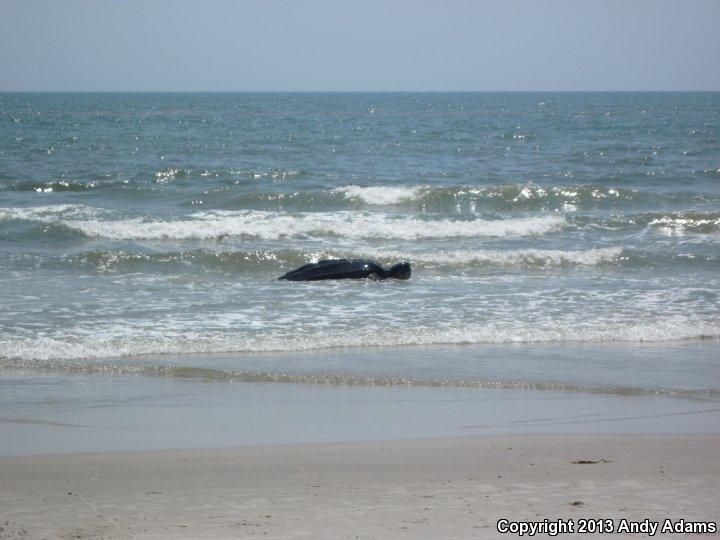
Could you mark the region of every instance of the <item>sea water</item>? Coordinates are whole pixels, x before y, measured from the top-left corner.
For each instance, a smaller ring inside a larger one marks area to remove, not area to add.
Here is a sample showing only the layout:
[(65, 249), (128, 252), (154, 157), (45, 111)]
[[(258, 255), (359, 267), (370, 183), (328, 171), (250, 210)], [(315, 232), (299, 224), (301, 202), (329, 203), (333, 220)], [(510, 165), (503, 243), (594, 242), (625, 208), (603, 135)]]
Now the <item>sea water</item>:
[[(107, 381), (126, 381), (133, 396), (152, 380), (195, 381), (192, 395), (218, 396), (228, 380), (267, 397), (300, 391), (305, 404), (332, 390), (347, 398), (358, 389), (411, 389), (424, 404), (451, 391), (473, 396), (500, 390), (579, 396), (662, 396), (718, 405), (720, 383), (720, 93), (284, 93), (4, 94), (0, 94), (0, 395), (6, 421), (50, 420), (58, 409), (46, 404), (91, 394), (101, 400)], [(369, 258), (386, 265), (409, 260), (414, 275), (408, 281), (277, 282), (276, 277), (298, 266), (326, 258)], [(695, 427), (719, 430), (717, 418)], [(437, 426), (454, 413), (437, 414)]]

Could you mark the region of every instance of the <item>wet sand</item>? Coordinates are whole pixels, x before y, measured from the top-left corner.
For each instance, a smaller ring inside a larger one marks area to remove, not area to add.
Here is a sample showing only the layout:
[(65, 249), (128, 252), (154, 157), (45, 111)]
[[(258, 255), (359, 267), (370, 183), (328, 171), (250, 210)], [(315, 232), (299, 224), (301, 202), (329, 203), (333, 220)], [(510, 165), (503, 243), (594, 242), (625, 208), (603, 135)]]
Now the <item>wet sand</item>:
[(716, 520), (720, 515), (720, 435), (538, 435), (526, 434), (417, 440), (252, 447), (211, 450), (183, 450), (12, 457), (0, 459), (0, 537), (61, 538), (221, 538), (242, 537), (291, 538), (498, 538), (497, 519), (527, 520), (592, 518)]

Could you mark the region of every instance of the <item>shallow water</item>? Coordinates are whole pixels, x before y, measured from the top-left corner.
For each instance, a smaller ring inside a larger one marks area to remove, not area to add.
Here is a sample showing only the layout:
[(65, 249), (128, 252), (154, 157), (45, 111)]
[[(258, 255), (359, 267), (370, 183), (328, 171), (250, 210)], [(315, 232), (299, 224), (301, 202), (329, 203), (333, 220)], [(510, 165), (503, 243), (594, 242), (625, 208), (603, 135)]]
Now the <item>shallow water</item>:
[[(79, 380), (92, 387), (109, 374), (136, 382), (137, 374), (195, 381), (202, 389), (206, 379), (286, 387), (389, 388), (432, 392), (504, 389), (587, 395), (718, 399), (720, 375), (720, 93), (496, 94), (4, 94), (0, 103), (0, 370)], [(330, 257), (366, 257), (389, 265), (407, 259), (414, 269), (409, 282), (276, 282), (275, 277), (308, 262)]]
[(113, 374), (50, 372), (16, 369), (0, 371), (0, 455), (17, 455), (180, 448), (205, 448), (273, 444), (364, 441), (513, 433), (717, 433), (720, 429), (720, 405), (716, 397), (692, 397), (650, 393), (586, 393), (581, 391), (454, 387), (450, 386), (403, 386), (251, 382), (187, 376), (151, 376), (125, 373)]
[[(423, 344), (654, 341), (719, 337), (720, 331), (720, 97), (719, 93), (613, 94), (469, 94), (1, 94), (0, 99), (0, 280), (4, 300), (0, 309), (0, 357), (26, 359), (78, 359), (166, 353), (232, 352)], [(325, 257), (371, 257), (388, 264), (407, 259), (413, 266), (413, 279), (405, 283), (277, 283), (273, 278), (296, 266)]]

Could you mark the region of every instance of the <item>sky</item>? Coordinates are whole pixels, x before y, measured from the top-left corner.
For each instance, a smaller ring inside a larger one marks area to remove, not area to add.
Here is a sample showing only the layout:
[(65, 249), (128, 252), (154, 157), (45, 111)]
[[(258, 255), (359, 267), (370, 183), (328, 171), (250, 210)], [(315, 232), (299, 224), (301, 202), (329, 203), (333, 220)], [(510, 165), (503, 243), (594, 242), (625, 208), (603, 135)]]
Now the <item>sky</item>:
[(720, 90), (720, 0), (166, 0), (0, 0), (0, 91), (539, 91), (614, 90)]

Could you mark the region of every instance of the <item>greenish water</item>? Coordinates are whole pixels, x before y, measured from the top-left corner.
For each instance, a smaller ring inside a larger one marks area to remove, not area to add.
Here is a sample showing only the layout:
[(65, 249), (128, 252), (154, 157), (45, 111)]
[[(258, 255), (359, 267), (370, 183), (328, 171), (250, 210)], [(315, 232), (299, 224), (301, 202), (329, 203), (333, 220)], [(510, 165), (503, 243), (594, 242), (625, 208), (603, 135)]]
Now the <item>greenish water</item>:
[[(11, 454), (418, 437), (517, 432), (715, 432), (719, 431), (720, 357), (720, 93), (298, 94), (4, 94), (0, 100), (0, 455)], [(386, 264), (409, 260), (414, 274), (408, 282), (279, 283), (274, 278), (307, 262), (334, 257), (365, 257)]]
[[(231, 360), (218, 364), (214, 356), (269, 352), (395, 350), (397, 346), (538, 344), (537, 366), (554, 358), (546, 344), (675, 344), (655, 352), (657, 366), (669, 363), (684, 371), (682, 388), (719, 389), (718, 365), (677, 344), (698, 342), (714, 356), (720, 334), (720, 93), (197, 94), (2, 94), (0, 98), (0, 355), (3, 365), (74, 370), (73, 362), (117, 364), (164, 354), (185, 368), (234, 370)], [(366, 257), (387, 264), (408, 260), (414, 275), (408, 282), (284, 283), (273, 279), (300, 264), (331, 257)], [(466, 362), (447, 362), (446, 372), (419, 365), (405, 376), (419, 380), (472, 377), (483, 382), (483, 352), (457, 352)], [(490, 379), (537, 383), (537, 370), (517, 371), (496, 361)], [(594, 361), (586, 362), (582, 384), (608, 383)], [(651, 379), (653, 387), (672, 387), (672, 379)], [(353, 375), (353, 361), (347, 358), (346, 375)]]

